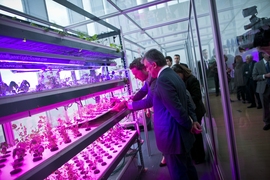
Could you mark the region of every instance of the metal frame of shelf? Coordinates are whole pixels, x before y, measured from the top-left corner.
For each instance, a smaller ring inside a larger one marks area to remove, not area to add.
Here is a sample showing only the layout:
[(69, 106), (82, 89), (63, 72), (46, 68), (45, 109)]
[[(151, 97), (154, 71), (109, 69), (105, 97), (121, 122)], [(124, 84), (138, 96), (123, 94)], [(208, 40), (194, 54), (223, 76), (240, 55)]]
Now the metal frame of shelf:
[[(84, 40), (76, 36), (76, 32), (68, 30), (73, 33), (66, 36), (67, 30), (57, 25), (56, 26), (51, 23), (12, 9), (0, 5), (0, 9), (34, 20), (43, 24), (60, 28), (63, 32), (58, 31), (41, 25), (37, 25), (32, 23), (14, 18), (9, 18), (4, 15), (0, 16), (0, 53), (12, 53), (35, 57), (47, 57), (48, 61), (53, 59), (61, 61), (66, 61), (66, 64), (81, 64), (81, 62), (90, 63), (92, 62), (105, 63), (100, 65), (108, 66), (107, 62), (110, 63), (112, 59), (121, 58), (124, 62), (124, 67), (126, 68), (125, 56), (124, 52), (117, 52), (116, 49)], [(88, 85), (84, 85), (73, 87), (49, 90), (47, 91), (22, 94), (12, 96), (0, 97), (0, 124), (4, 123), (11, 128), (10, 121), (44, 111), (49, 108), (54, 108), (61, 105), (61, 106), (88, 98), (92, 96), (126, 86), (125, 80), (114, 80)], [(36, 166), (27, 171), (17, 178), (18, 180), (29, 179), (41, 179), (45, 178), (56, 170), (102, 135), (131, 112), (130, 110), (123, 110), (119, 113), (111, 112), (107, 113), (91, 122), (88, 122), (90, 126), (97, 127), (88, 133), (64, 148), (58, 151), (53, 155)], [(119, 34), (121, 43), (121, 33), (119, 29), (115, 27), (74, 5), (68, 2), (64, 2), (55, 0), (57, 2), (105, 26), (114, 31), (98, 35), (98, 38), (103, 37), (103, 38)], [(141, 146), (138, 133), (136, 133), (113, 162), (102, 176), (105, 180), (117, 165), (133, 143), (137, 141), (139, 158), (143, 168), (144, 168), (143, 158), (141, 150)], [(5, 40), (9, 40), (25, 46), (24, 48), (12, 46), (8, 47), (5, 46)], [(54, 47), (55, 49), (42, 50), (37, 44), (43, 45), (47, 48)], [(27, 47), (27, 40), (33, 47), (37, 46), (36, 51)], [(68, 52), (67, 54), (58, 52), (58, 48), (62, 52)], [(43, 28), (50, 29), (46, 32)], [(90, 64), (83, 64), (86, 66)]]
[(19, 113), (24, 113), (31, 115), (29, 111), (32, 111), (36, 113), (42, 111), (42, 107), (44, 107), (57, 104), (58, 103), (70, 100), (76, 101), (76, 97), (78, 100), (84, 99), (83, 96), (88, 96), (95, 93), (116, 88), (120, 88), (125, 86), (125, 80), (113, 80), (111, 81), (107, 81), (99, 83), (87, 85), (84, 85), (73, 87), (54, 89), (46, 91), (21, 94), (9, 96), (0, 97), (0, 124), (5, 122), (10, 121), (14, 118), (9, 118), (9, 116), (14, 117), (17, 113), (16, 117), (20, 117)]
[[(132, 145), (137, 141), (138, 141), (138, 135), (137, 132), (127, 144), (124, 148), (121, 149), (121, 151), (109, 166), (106, 171), (101, 177), (100, 179), (103, 180), (109, 179), (108, 178), (112, 173), (115, 168), (119, 163), (121, 160), (126, 154)], [(139, 147), (139, 151), (140, 149), (142, 147)]]
[[(47, 32), (40, 26), (34, 26), (29, 24), (29, 22), (21, 20), (14, 20), (4, 16), (0, 17), (1, 21), (0, 22), (0, 36), (6, 37), (15, 38), (22, 43), (27, 43), (27, 41), (31, 41), (42, 44), (41, 48), (47, 46), (53, 45), (53, 46), (63, 50), (64, 53), (65, 49), (70, 49), (70, 51), (74, 53), (76, 49), (77, 54), (80, 54), (81, 51), (84, 51), (88, 53), (93, 53), (93, 59), (98, 52), (98, 57), (100, 56), (105, 59), (110, 60), (121, 57), (121, 53), (116, 51), (115, 49), (104, 45), (80, 39), (79, 37), (71, 36), (70, 35), (64, 36), (57, 33), (52, 30)], [(76, 60), (78, 56), (72, 56), (71, 54), (70, 59), (75, 58)], [(36, 46), (35, 52), (38, 51)], [(84, 61), (88, 61), (86, 57)], [(19, 50), (21, 49), (16, 49)]]
[(114, 125), (120, 121), (123, 118), (131, 112), (128, 110), (124, 110), (118, 113), (111, 113), (96, 119), (94, 123), (99, 124), (99, 126), (91, 131), (86, 135), (77, 140), (69, 145), (65, 148), (60, 150), (58, 150), (56, 154), (50, 157), (43, 162), (29, 170), (16, 179), (17, 180), (34, 179), (43, 179), (50, 175), (52, 173), (59, 168), (65, 163), (84, 149), (93, 142), (99, 137), (107, 131)]
[[(133, 162), (137, 163), (133, 160), (136, 159), (138, 153), (141, 152), (141, 145), (140, 140), (139, 142), (137, 138), (137, 142), (138, 148), (135, 150), (133, 150), (131, 151), (132, 155), (127, 157), (125, 154), (125, 160), (123, 168), (118, 172), (112, 175), (112, 173), (108, 179), (111, 180), (115, 179), (120, 180), (124, 180), (128, 178), (124, 176), (128, 175), (130, 177), (131, 174), (129, 174), (130, 173), (129, 169), (132, 162)], [(144, 164), (141, 166), (137, 166), (136, 172), (140, 174), (144, 171)]]

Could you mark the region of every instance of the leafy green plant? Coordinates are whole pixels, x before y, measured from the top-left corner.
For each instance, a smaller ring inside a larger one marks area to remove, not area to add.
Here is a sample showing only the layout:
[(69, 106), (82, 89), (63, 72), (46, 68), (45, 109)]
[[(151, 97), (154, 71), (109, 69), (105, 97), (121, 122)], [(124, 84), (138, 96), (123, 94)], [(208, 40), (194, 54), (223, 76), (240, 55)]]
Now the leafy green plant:
[(120, 51), (122, 47), (121, 45), (113, 44), (115, 43), (110, 43), (110, 47), (117, 49), (116, 50), (116, 52), (120, 52)]
[(98, 35), (96, 34), (92, 36), (89, 36), (88, 34), (81, 32), (77, 32), (78, 37), (81, 39), (89, 41), (96, 41), (98, 39)]
[(38, 27), (38, 25), (34, 23), (30, 23), (31, 26)]
[(92, 36), (92, 41), (94, 41), (98, 40), (98, 35), (96, 34)]
[(77, 32), (77, 36), (78, 35), (80, 39), (85, 39), (86, 35), (85, 33), (81, 32)]
[(47, 27), (43, 27), (43, 29), (45, 32), (49, 32), (49, 28)]
[(67, 34), (67, 32), (63, 31), (58, 31), (58, 34), (61, 36), (66, 36)]

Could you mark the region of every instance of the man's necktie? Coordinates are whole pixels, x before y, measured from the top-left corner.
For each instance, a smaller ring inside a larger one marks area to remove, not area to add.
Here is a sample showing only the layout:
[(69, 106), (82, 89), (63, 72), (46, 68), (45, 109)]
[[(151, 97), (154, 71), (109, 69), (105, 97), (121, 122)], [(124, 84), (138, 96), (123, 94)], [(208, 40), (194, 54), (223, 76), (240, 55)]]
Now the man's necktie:
[(269, 61), (266, 62), (266, 67), (267, 73), (270, 73), (270, 70)]
[[(270, 70), (269, 61), (266, 62), (266, 67), (267, 73), (270, 73)], [(267, 78), (267, 84), (269, 84), (270, 86), (270, 78)]]
[(209, 63), (208, 60), (204, 60), (206, 69), (207, 71), (209, 67)]

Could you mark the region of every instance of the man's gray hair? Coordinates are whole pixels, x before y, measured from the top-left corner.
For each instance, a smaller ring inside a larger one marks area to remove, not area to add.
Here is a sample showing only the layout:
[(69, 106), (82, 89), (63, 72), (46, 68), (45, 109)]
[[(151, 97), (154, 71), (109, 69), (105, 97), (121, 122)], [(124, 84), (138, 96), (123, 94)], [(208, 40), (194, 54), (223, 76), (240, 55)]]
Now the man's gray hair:
[(253, 60), (253, 56), (250, 54), (246, 56), (246, 60), (247, 58)]
[(150, 49), (152, 50), (147, 51), (144, 56), (143, 59), (143, 61), (146, 60), (152, 63), (154, 62), (158, 65), (157, 66), (161, 67), (167, 65), (166, 60), (163, 54), (159, 51), (155, 49)]

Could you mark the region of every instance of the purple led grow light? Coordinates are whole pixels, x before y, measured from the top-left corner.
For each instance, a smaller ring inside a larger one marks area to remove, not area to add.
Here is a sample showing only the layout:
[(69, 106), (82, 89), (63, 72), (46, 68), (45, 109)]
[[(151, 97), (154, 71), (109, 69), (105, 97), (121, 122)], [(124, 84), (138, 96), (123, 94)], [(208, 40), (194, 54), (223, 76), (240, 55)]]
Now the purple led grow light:
[(27, 55), (20, 55), (8, 53), (4, 53), (0, 52), (0, 60), (2, 60), (10, 62), (19, 62), (23, 63), (30, 62), (41, 64), (46, 64), (50, 63), (51, 64), (55, 64), (78, 65), (83, 65), (86, 63), (82, 61), (76, 61), (65, 59), (60, 59), (40, 57), (33, 56)]
[(119, 56), (114, 55), (110, 54), (81, 49), (63, 46), (45, 43), (32, 41), (31, 40), (15, 38), (11, 37), (1, 36), (0, 34), (0, 48), (4, 48), (20, 50), (35, 52), (39, 52), (51, 54), (55, 54), (68, 56), (75, 57), (81, 57), (85, 59), (86, 60), (97, 60), (112, 59), (119, 58)]

